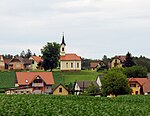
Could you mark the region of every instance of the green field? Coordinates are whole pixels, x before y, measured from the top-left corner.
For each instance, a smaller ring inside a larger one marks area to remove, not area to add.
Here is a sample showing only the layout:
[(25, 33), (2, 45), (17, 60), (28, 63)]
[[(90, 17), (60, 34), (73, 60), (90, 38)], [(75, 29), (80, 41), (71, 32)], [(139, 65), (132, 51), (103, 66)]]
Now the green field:
[(0, 72), (0, 89), (8, 88), (13, 87), (14, 87), (15, 81), (15, 72), (11, 72), (5, 71), (4, 72)]
[[(55, 83), (56, 84), (61, 83), (65, 84), (69, 84), (70, 82), (74, 83), (77, 80), (96, 80), (97, 77), (99, 73), (93, 71), (89, 71), (73, 72), (67, 72), (53, 71), (53, 75)], [(15, 83), (15, 72), (3, 71), (5, 72), (0, 72), (0, 91), (3, 91), (5, 87), (6, 88), (14, 87)]]
[(66, 72), (54, 71), (53, 74), (55, 82), (56, 83), (60, 83), (61, 82), (65, 84), (67, 84), (71, 82), (73, 83), (74, 82), (77, 80), (92, 80), (92, 81), (96, 80), (96, 79), (99, 74), (98, 72), (85, 70), (84, 71), (76, 72)]
[(145, 96), (130, 96), (132, 95), (126, 96), (119, 96), (116, 98), (96, 97), (75, 96), (62, 96), (42, 95), (2, 95), (1, 93), (0, 98), (0, 115), (3, 116), (20, 116), (24, 115), (29, 116), (33, 115), (36, 116), (83, 116), (146, 116), (150, 115), (150, 107), (149, 109), (150, 103), (150, 97), (149, 95)]

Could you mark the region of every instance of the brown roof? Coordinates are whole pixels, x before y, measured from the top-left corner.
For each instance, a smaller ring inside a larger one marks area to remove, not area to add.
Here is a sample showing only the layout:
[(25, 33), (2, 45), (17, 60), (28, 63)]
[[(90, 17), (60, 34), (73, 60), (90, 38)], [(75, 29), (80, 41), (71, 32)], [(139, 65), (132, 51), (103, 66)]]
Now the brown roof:
[(98, 66), (99, 62), (91, 62), (90, 64), (90, 68), (96, 68)]
[(121, 62), (127, 61), (126, 60), (126, 56), (114, 56), (117, 58), (121, 60)]
[(4, 63), (8, 64), (9, 63), (11, 59), (4, 59)]
[(41, 57), (37, 56), (32, 56), (33, 59), (38, 63), (43, 61), (43, 59)]
[(28, 84), (32, 83), (33, 80), (38, 76), (48, 85), (54, 84), (54, 80), (53, 77), (52, 72), (16, 72), (16, 76), (18, 84), (21, 85), (30, 85)]
[(17, 59), (24, 64), (31, 64), (33, 62), (27, 58), (17, 57), (15, 57), (9, 61), (9, 63), (13, 61), (15, 59)]
[(80, 88), (81, 90), (85, 89), (91, 85), (92, 83), (96, 86), (98, 86), (98, 84), (94, 81), (76, 81), (76, 82)]
[(60, 60), (63, 61), (81, 61), (81, 57), (76, 55), (77, 54), (67, 54), (64, 56), (60, 56)]

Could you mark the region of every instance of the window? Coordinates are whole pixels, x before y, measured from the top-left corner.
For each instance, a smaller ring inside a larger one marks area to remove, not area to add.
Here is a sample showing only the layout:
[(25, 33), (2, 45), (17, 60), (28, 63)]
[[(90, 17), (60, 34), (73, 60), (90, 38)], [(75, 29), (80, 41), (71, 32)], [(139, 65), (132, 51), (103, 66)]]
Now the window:
[(130, 84), (130, 87), (136, 87), (136, 84)]
[(64, 51), (64, 48), (62, 48), (62, 51)]
[(77, 63), (77, 68), (79, 68), (79, 63)]
[(71, 68), (73, 68), (73, 63), (71, 63)]
[(68, 68), (68, 63), (66, 63), (66, 68)]
[(59, 92), (62, 93), (62, 88), (59, 88)]

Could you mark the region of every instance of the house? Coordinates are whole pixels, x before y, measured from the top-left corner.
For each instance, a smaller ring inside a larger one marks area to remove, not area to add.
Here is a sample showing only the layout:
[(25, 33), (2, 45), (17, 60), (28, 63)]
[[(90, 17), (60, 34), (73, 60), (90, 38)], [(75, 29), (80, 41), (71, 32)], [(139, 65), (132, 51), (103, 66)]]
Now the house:
[(90, 62), (90, 69), (93, 70), (97, 70), (99, 68), (106, 68), (106, 64), (105, 66), (104, 62), (100, 61), (93, 61), (95, 62)]
[(103, 75), (99, 75), (96, 79), (96, 81), (76, 81), (74, 84), (74, 93), (75, 95), (79, 95), (81, 91), (82, 92), (86, 91), (86, 90), (89, 86), (93, 84), (95, 86), (99, 87), (100, 90), (102, 85), (101, 82), (101, 80), (100, 80), (102, 76)]
[(37, 56), (32, 56), (28, 59), (32, 61), (31, 68), (32, 70), (41, 69), (42, 68), (40, 64), (41, 62), (42, 64), (43, 60), (41, 57)]
[(31, 65), (32, 61), (31, 62), (28, 58), (24, 58), (16, 56), (15, 57), (11, 59), (8, 63), (8, 69), (11, 70), (27, 70), (31, 69)]
[(5, 69), (5, 65), (3, 56), (1, 54), (0, 57), (0, 70), (4, 70)]
[[(53, 77), (52, 72), (16, 72), (16, 82), (15, 87), (22, 88), (26, 87), (31, 88), (32, 88), (32, 93), (36, 94), (40, 94), (47, 93), (47, 94), (52, 93), (52, 85), (54, 84), (54, 80)], [(22, 89), (21, 91), (23, 91), (25, 93)]]
[(131, 92), (132, 95), (139, 94), (150, 94), (150, 80), (147, 78), (128, 78), (129, 82), (129, 85), (132, 90), (132, 94)]
[(64, 85), (60, 83), (61, 84), (56, 85), (54, 89), (53, 90), (53, 95), (68, 95), (69, 92), (68, 91)]
[(110, 62), (110, 68), (117, 67), (119, 68), (124, 66), (124, 62), (126, 61), (126, 56), (116, 56), (113, 58), (112, 59)]
[(66, 53), (66, 44), (64, 38), (64, 34), (62, 40), (62, 41), (60, 49), (60, 67), (61, 71), (81, 71), (81, 57), (74, 53), (68, 54), (70, 53)]

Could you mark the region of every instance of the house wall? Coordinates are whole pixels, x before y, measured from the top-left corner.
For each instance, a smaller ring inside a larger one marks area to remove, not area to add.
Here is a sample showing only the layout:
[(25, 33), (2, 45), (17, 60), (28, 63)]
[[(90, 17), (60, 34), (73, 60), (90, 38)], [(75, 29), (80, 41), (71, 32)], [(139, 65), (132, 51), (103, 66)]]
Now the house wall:
[(129, 82), (129, 87), (131, 83), (132, 84), (136, 84), (136, 87), (130, 87), (132, 90), (132, 95), (140, 94), (140, 85), (136, 82)]
[(45, 88), (45, 92), (48, 93), (52, 93), (52, 85), (46, 85)]
[(23, 89), (13, 90), (9, 90), (5, 91), (5, 94), (31, 94), (32, 92), (32, 88), (26, 88), (28, 89)]
[(20, 69), (24, 69), (24, 65), (20, 62), (11, 62), (9, 65), (8, 69), (10, 70), (11, 69), (15, 69), (13, 70)]
[(32, 70), (36, 70), (37, 69), (38, 63), (31, 57), (30, 56), (29, 60), (33, 60), (35, 62), (31, 64), (31, 68)]
[(74, 87), (75, 92), (74, 93), (75, 95), (79, 95), (80, 91), (79, 93), (80, 89), (80, 88), (78, 84), (76, 82), (75, 85), (75, 89)]
[[(68, 95), (68, 91), (61, 85), (53, 92), (53, 95)], [(62, 92), (59, 92), (59, 89), (62, 88)]]
[[(120, 60), (118, 59), (116, 59), (114, 58), (111, 63), (111, 68), (116, 67), (120, 68), (121, 66), (122, 68), (122, 64)], [(117, 63), (117, 66), (115, 66), (115, 63)]]
[(3, 57), (0, 57), (0, 70), (4, 70), (5, 69), (5, 65)]
[[(61, 61), (61, 67), (60, 67), (62, 71), (76, 71), (74, 70), (79, 71), (81, 70), (81, 61)], [(71, 67), (71, 65), (73, 62), (73, 67)], [(76, 66), (79, 64), (79, 67)]]

